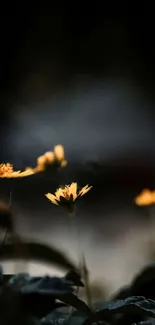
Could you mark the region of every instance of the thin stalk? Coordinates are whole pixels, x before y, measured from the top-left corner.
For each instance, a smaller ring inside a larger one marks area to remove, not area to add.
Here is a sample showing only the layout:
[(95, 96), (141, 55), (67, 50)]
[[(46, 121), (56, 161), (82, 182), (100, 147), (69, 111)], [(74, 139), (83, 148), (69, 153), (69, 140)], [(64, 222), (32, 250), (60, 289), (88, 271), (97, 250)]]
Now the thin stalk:
[(87, 267), (85, 257), (83, 253), (82, 264), (83, 277), (85, 285), (85, 290), (86, 294), (87, 304), (90, 308), (91, 310), (92, 306), (92, 300), (90, 286), (89, 272)]
[[(15, 237), (14, 239), (14, 243), (15, 251), (18, 251), (23, 252), (23, 255), (28, 253), (23, 250), (22, 242), (18, 236), (16, 238), (16, 235), (13, 229), (13, 237)], [(20, 266), (20, 262), (15, 262), (14, 269), (14, 274), (19, 273)], [(12, 191), (10, 191), (9, 200), (9, 208), (11, 208), (12, 204)], [(26, 261), (21, 261), (21, 268), (22, 266), (22, 269), (25, 264), (25, 268), (26, 270), (27, 263)], [(7, 229), (5, 235), (3, 242), (3, 244), (4, 244), (7, 237), (8, 231)]]
[(5, 231), (5, 233), (0, 246), (0, 251), (1, 251), (4, 245), (7, 238), (8, 232), (8, 227)]
[[(74, 238), (78, 239), (77, 240), (77, 242), (80, 249), (80, 242), (77, 231), (77, 227), (75, 226), (77, 226), (75, 220), (76, 222), (75, 216), (76, 206), (74, 206), (74, 210), (70, 213), (68, 213), (69, 215), (69, 219), (70, 223), (69, 221), (70, 228), (69, 226), (71, 233), (73, 230), (74, 234)], [(74, 307), (70, 307), (68, 322), (69, 323), (73, 314), (73, 313), (75, 309)], [(79, 287), (77, 287), (76, 290), (75, 295), (78, 296), (79, 291)], [(79, 253), (79, 250), (78, 251)]]
[(11, 208), (12, 202), (12, 191), (10, 191), (9, 196), (9, 208)]
[[(78, 252), (80, 256), (79, 260), (81, 261), (80, 272), (80, 273), (84, 280), (86, 297), (88, 306), (91, 308), (92, 307), (92, 303), (90, 287), (89, 274), (88, 269), (86, 263), (85, 257), (82, 246), (81, 245), (81, 236), (79, 224), (77, 226), (76, 219), (75, 208), (74, 211), (72, 214), (69, 214), (70, 220), (70, 224), (73, 225), (74, 232), (77, 239), (78, 247)], [(74, 309), (72, 306), (70, 313), (71, 314), (73, 313)], [(77, 295), (79, 291), (79, 287), (78, 290), (76, 292)]]
[[(1, 251), (6, 241), (9, 231), (9, 230), (7, 227), (4, 234), (4, 236), (0, 245), (0, 251)], [(12, 201), (12, 194), (10, 190), (9, 197), (9, 209), (11, 207)]]

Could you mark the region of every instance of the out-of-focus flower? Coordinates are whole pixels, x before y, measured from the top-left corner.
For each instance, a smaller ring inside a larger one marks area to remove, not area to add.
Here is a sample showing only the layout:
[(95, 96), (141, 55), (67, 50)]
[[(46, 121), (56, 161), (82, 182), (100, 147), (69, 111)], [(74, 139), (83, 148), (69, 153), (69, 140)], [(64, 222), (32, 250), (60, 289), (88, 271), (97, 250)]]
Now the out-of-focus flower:
[(45, 171), (48, 165), (52, 165), (59, 168), (64, 167), (67, 165), (67, 161), (65, 158), (64, 147), (61, 145), (56, 145), (54, 148), (54, 153), (53, 151), (45, 152), (42, 156), (38, 157), (37, 161), (37, 165), (34, 169), (35, 174), (36, 173), (40, 172)]
[(48, 151), (50, 152), (46, 152), (44, 155), (44, 156), (46, 163), (53, 164), (55, 160), (55, 157), (54, 152), (50, 151), (52, 152)]
[(23, 171), (19, 170), (18, 171), (14, 171), (13, 166), (12, 164), (8, 163), (4, 164), (0, 164), (0, 178), (17, 178), (29, 176), (34, 174), (34, 170), (31, 168), (27, 168)]
[(70, 184), (65, 186), (66, 187), (57, 189), (54, 194), (48, 193), (44, 195), (54, 204), (57, 205), (65, 205), (69, 206), (69, 205), (74, 203), (76, 199), (77, 199), (81, 196), (85, 195), (92, 187), (87, 185), (81, 189), (79, 190), (78, 190), (76, 181)]
[(135, 202), (137, 205), (142, 206), (152, 205), (155, 204), (155, 191), (152, 191), (148, 189), (145, 189), (136, 197)]
[(37, 172), (45, 171), (44, 170), (46, 169), (47, 165), (52, 164), (53, 164), (55, 160), (54, 153), (52, 152), (47, 152), (43, 155), (38, 157), (37, 161), (37, 165), (34, 169), (35, 174)]
[(67, 164), (67, 160), (65, 158), (64, 147), (61, 145), (56, 145), (54, 148), (55, 162), (57, 162), (57, 164), (61, 167), (65, 167)]

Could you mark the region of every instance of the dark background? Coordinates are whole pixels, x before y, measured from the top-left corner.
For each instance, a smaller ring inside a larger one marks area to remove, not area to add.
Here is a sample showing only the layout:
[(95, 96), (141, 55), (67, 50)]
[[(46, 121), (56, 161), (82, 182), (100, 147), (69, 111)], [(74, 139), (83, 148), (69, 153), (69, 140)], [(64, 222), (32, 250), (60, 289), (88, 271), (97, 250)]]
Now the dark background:
[[(68, 183), (77, 180), (82, 187), (88, 183), (94, 186), (93, 190), (80, 202), (78, 219), (81, 223), (83, 237), (91, 262), (98, 249), (100, 255), (93, 265), (103, 259), (103, 255), (109, 260), (125, 255), (127, 259), (135, 254), (136, 266), (129, 261), (131, 271), (128, 264), (124, 264), (130, 275), (145, 261), (139, 259), (137, 236), (141, 244), (145, 233), (149, 233), (153, 222), (146, 209), (140, 209), (134, 205), (134, 197), (145, 187), (154, 188), (155, 184), (155, 133), (154, 88), (155, 84), (154, 43), (154, 19), (149, 16), (150, 8), (141, 4), (137, 15), (128, 4), (111, 6), (100, 1), (92, 3), (76, 1), (61, 2), (55, 3), (48, 2), (30, 6), (14, 6), (1, 10), (0, 31), (1, 35), (0, 68), (0, 138), (1, 142), (0, 157), (2, 162), (13, 162), (16, 169), (34, 165), (37, 157), (46, 151), (52, 150), (55, 144), (64, 144), (68, 166), (62, 170), (61, 175), (49, 177), (45, 175), (10, 182), (1, 179), (0, 190), (1, 198), (8, 201), (10, 186), (13, 194), (13, 208), (17, 219), (17, 228), (26, 236), (52, 241), (68, 248), (72, 254), (73, 246), (68, 244), (68, 237), (64, 237), (67, 220), (60, 209), (51, 205), (44, 196), (46, 192), (55, 190), (59, 183)], [(102, 272), (109, 276), (110, 267), (107, 261), (108, 267)], [(120, 250), (123, 246), (129, 248), (129, 253)], [(127, 272), (118, 270), (118, 278)], [(121, 281), (128, 281), (126, 277)], [(119, 246), (116, 254), (116, 245)]]

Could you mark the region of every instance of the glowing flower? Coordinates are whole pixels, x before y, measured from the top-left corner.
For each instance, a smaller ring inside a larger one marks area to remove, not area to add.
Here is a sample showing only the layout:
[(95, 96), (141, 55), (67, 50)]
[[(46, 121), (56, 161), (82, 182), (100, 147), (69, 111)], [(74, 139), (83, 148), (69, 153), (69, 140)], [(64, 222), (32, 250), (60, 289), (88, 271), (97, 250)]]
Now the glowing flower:
[(67, 164), (67, 160), (65, 160), (65, 158), (64, 147), (61, 145), (56, 145), (54, 148), (55, 160), (58, 164), (60, 167), (65, 167)]
[(58, 188), (54, 194), (48, 193), (44, 195), (54, 204), (57, 205), (67, 205), (68, 207), (74, 203), (76, 199), (77, 199), (87, 193), (92, 187), (87, 185), (80, 190), (77, 189), (77, 183), (74, 182), (69, 185), (67, 185), (63, 188)]
[(0, 178), (16, 178), (29, 176), (34, 174), (34, 170), (31, 168), (27, 168), (23, 171), (19, 170), (18, 171), (14, 171), (13, 166), (12, 164), (8, 163), (4, 164), (0, 164)]
[(45, 162), (45, 158), (43, 154), (41, 157), (40, 155), (37, 159), (37, 165), (40, 166), (44, 166)]
[(52, 152), (46, 152), (45, 154), (39, 157), (38, 157), (37, 161), (37, 165), (35, 169), (34, 167), (34, 171), (36, 172), (40, 172), (45, 170), (48, 164), (53, 164), (55, 160), (54, 153)]
[(50, 163), (50, 164), (54, 163), (55, 159), (55, 157), (54, 152), (46, 152), (44, 155), (46, 163)]
[(149, 189), (145, 189), (136, 197), (135, 202), (137, 205), (142, 206), (152, 205), (155, 204), (155, 191), (150, 191)]
[(36, 173), (44, 171), (50, 165), (52, 165), (56, 167), (65, 167), (67, 164), (67, 160), (65, 160), (65, 158), (64, 147), (61, 145), (56, 145), (54, 148), (54, 153), (53, 151), (45, 152), (42, 156), (38, 157), (37, 161), (37, 165), (34, 169), (35, 174)]

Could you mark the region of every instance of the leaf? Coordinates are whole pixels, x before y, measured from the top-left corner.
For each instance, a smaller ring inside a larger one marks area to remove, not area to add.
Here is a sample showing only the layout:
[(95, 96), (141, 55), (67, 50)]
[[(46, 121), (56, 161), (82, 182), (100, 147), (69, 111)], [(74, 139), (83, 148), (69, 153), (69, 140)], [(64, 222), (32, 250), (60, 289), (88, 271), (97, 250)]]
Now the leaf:
[(108, 307), (109, 307), (109, 302), (98, 302), (94, 304), (95, 309), (94, 307), (94, 309), (97, 311), (102, 310)]
[[(73, 294), (74, 290), (72, 282), (70, 282), (64, 277), (60, 278), (56, 277), (51, 277), (47, 276), (43, 277), (32, 277), (27, 274), (20, 274), (12, 277), (8, 282), (6, 286), (12, 288), (13, 292), (14, 292), (20, 295), (22, 300), (24, 304), (28, 306), (30, 303), (30, 309), (32, 314), (34, 309), (34, 314), (36, 317), (36, 313), (40, 315), (44, 315), (48, 312), (52, 311), (55, 307), (55, 300), (57, 299), (68, 305), (80, 310), (80, 311), (89, 316), (91, 315), (91, 311), (87, 305)], [(37, 308), (35, 311), (34, 301)], [(42, 304), (45, 306), (42, 308)]]
[(62, 325), (66, 324), (67, 319), (68, 321), (69, 314), (68, 312), (64, 312), (55, 310), (56, 311), (54, 311), (48, 315), (41, 319), (41, 325), (53, 325), (51, 324), (56, 325)]
[(84, 287), (84, 285), (82, 281), (81, 282), (81, 277), (78, 273), (73, 270), (72, 270), (68, 272), (65, 277), (66, 279), (67, 280), (72, 282), (75, 286), (80, 287)]
[(133, 325), (155, 325), (155, 319), (151, 318), (146, 321), (143, 321), (132, 324)]
[[(51, 290), (51, 293), (49, 289), (46, 292), (43, 288), (32, 292), (30, 291), (29, 292), (27, 291), (27, 293), (29, 297), (32, 296), (33, 293), (36, 297), (41, 296), (42, 298), (46, 296), (46, 300), (48, 299), (47, 296), (48, 294), (49, 300), (49, 301), (53, 299), (53, 302), (56, 298), (57, 299), (66, 304), (73, 307), (78, 310), (89, 316), (92, 314), (90, 309), (83, 301), (78, 298), (71, 292), (68, 292), (72, 290), (71, 289), (67, 291), (68, 290), (61, 290), (57, 288)], [(22, 292), (24, 295), (26, 294), (26, 290), (23, 290), (22, 288)], [(30, 289), (30, 287), (28, 288)]]
[(155, 303), (153, 300), (149, 299), (145, 299), (145, 297), (129, 297), (129, 298), (122, 300), (116, 300), (109, 303), (107, 307), (106, 305), (105, 308), (95, 313), (90, 319), (85, 322), (85, 325), (92, 324), (93, 322), (104, 321), (111, 321), (113, 317), (114, 314), (120, 314), (125, 313), (133, 315), (139, 315), (145, 317), (155, 317)]
[(64, 325), (68, 324), (71, 325), (82, 325), (86, 319), (86, 316), (85, 316), (78, 312), (74, 312), (72, 315), (72, 317), (69, 321), (69, 311), (68, 307), (67, 309), (62, 308), (59, 310), (54, 310), (52, 313), (41, 319), (41, 325), (55, 325), (59, 324)]
[(93, 315), (91, 310), (85, 303), (72, 293), (67, 293), (61, 296), (57, 296), (56, 298), (60, 300), (66, 304), (71, 306), (89, 316)]
[(16, 260), (17, 259), (38, 261), (39, 262), (43, 262), (47, 264), (54, 264), (64, 269), (68, 269), (72, 270), (77, 271), (77, 268), (65, 254), (52, 246), (48, 246), (44, 244), (33, 242), (17, 242), (15, 247), (15, 243), (7, 243), (5, 244), (0, 252), (0, 260), (2, 261), (10, 259)]
[(21, 307), (23, 312), (32, 316), (39, 317), (39, 318), (44, 316), (51, 312), (54, 309), (60, 306), (64, 306), (64, 304), (59, 304), (55, 301), (58, 294), (61, 296), (64, 293), (70, 291), (72, 292), (73, 290), (72, 286), (66, 281), (62, 278), (52, 277), (32, 277), (25, 273), (26, 274), (22, 274), (16, 275), (9, 279), (8, 284), (7, 282), (6, 287), (11, 289), (20, 299)]
[(43, 277), (37, 277), (29, 276), (31, 275), (24, 273), (26, 274), (21, 274), (13, 276), (8, 282), (8, 286), (12, 286), (12, 288), (16, 291), (20, 292), (20, 293), (25, 295), (28, 294), (32, 294), (34, 293), (40, 295), (53, 295), (54, 298), (57, 295), (65, 294), (63, 293), (73, 292), (74, 290), (72, 286), (72, 283), (66, 280), (65, 278), (45, 276)]
[(22, 325), (40, 325), (35, 317), (28, 317), (30, 316), (26, 313), (23, 313), (21, 306), (21, 300), (19, 295), (13, 292), (13, 291), (9, 289), (11, 288), (1, 287), (0, 304), (0, 324), (11, 324)]
[(155, 263), (152, 264), (144, 268), (134, 279), (130, 287), (130, 293), (133, 297), (135, 295), (140, 296), (142, 295), (148, 298), (155, 300)]

